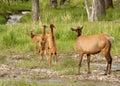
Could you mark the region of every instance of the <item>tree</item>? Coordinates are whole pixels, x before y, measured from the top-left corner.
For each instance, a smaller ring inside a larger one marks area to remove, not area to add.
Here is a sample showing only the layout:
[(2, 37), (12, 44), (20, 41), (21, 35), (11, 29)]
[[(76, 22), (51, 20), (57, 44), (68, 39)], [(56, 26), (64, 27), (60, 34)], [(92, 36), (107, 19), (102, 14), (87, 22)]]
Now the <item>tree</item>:
[(97, 5), (96, 3), (97, 7), (97, 16), (102, 16), (106, 15), (105, 3), (104, 0), (97, 0)]
[(65, 1), (66, 2), (70, 3), (70, 0), (60, 0), (60, 5), (64, 5)]
[(56, 8), (58, 3), (57, 4), (57, 0), (50, 0), (50, 6)]
[(113, 4), (113, 0), (104, 0), (105, 2), (105, 7), (108, 8), (114, 8)]
[(28, 0), (20, 0), (24, 2), (30, 1)]
[(98, 16), (105, 15), (106, 15), (105, 5), (104, 0), (92, 0), (92, 9), (90, 9), (90, 7), (88, 3), (88, 0), (85, 0), (85, 4), (88, 17), (88, 21), (93, 22), (94, 21), (98, 21)]
[(60, 0), (60, 5), (63, 5), (64, 4), (66, 0)]
[(36, 22), (40, 19), (40, 15), (39, 4), (39, 0), (32, 0), (32, 18), (34, 22)]

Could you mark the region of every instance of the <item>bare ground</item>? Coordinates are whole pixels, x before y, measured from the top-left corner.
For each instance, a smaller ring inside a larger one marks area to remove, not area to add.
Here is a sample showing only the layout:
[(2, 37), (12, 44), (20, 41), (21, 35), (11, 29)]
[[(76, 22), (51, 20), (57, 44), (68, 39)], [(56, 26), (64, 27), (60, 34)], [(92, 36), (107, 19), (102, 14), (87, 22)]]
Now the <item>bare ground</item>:
[[(12, 66), (8, 64), (0, 63), (0, 80), (7, 80), (11, 79), (18, 80), (24, 77), (25, 78), (31, 81), (34, 80), (38, 81), (42, 80), (46, 80), (47, 79), (52, 80), (53, 78), (54, 82), (56, 80), (62, 79), (64, 82), (64, 79), (70, 80), (76, 83), (83, 81), (94, 81), (97, 85), (96, 81), (99, 82), (107, 82), (112, 83), (112, 85), (110, 86), (113, 86), (113, 83), (117, 86), (119, 86), (120, 82), (120, 57), (119, 55), (113, 56), (113, 60), (112, 73), (111, 75), (102, 75), (104, 74), (104, 70), (101, 70), (101, 68), (102, 67), (106, 68), (105, 59), (100, 57), (103, 57), (100, 55), (96, 55), (91, 57), (92, 60), (91, 65), (101, 66), (100, 67), (100, 68), (99, 68), (95, 70), (91, 70), (92, 72), (92, 74), (87, 74), (87, 71), (86, 70), (82, 70), (81, 73), (81, 75), (65, 75), (61, 73), (63, 71), (55, 71), (51, 69), (45, 68), (38, 68), (40, 67), (32, 68), (23, 68)], [(32, 56), (30, 55), (9, 55), (7, 56), (6, 56), (7, 61), (16, 62), (20, 60), (21, 59), (28, 59)], [(78, 55), (76, 54), (69, 54), (70, 56), (76, 60), (77, 60)], [(59, 54), (59, 57), (61, 57), (65, 55)], [(98, 59), (95, 58), (97, 57)], [(1, 54), (0, 56), (2, 56)]]

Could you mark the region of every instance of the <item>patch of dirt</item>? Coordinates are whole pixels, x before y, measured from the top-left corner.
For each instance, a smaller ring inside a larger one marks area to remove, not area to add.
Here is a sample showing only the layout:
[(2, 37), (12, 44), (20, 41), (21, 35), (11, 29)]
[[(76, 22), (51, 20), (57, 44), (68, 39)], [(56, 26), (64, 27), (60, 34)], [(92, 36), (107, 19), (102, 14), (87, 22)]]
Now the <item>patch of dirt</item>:
[(57, 72), (54, 71), (49, 69), (44, 69), (36, 68), (32, 69), (26, 68), (17, 68), (2, 64), (0, 66), (0, 78), (8, 78), (15, 79), (13, 78), (18, 79), (19, 79), (23, 77), (27, 78), (28, 79), (39, 79), (37, 80), (41, 79), (45, 79), (47, 78), (56, 77), (57, 76)]
[[(92, 74), (87, 74), (87, 71), (83, 70), (81, 71), (81, 75), (62, 75), (60, 72), (62, 71), (55, 71), (50, 69), (42, 68), (23, 68), (15, 67), (5, 64), (0, 64), (0, 79), (4, 79), (8, 78), (13, 79), (20, 79), (24, 77), (27, 79), (32, 80), (36, 80), (56, 78), (65, 79), (69, 79), (76, 82), (76, 81), (87, 80), (93, 80), (93, 81), (95, 80), (100, 81), (113, 82), (120, 83), (120, 72), (119, 66), (116, 65), (120, 64), (120, 57), (119, 55), (117, 56), (113, 56), (113, 65), (116, 66), (116, 69), (112, 70), (119, 74), (114, 74), (112, 73), (111, 75), (107, 75), (107, 76), (101, 74), (104, 74), (104, 71), (102, 70), (91, 70)], [(9, 60), (10, 61), (14, 62), (15, 60), (16, 62), (20, 59), (23, 59), (25, 56), (25, 59), (29, 59), (29, 58), (34, 56), (32, 55), (25, 55), (21, 56), (19, 55), (16, 55), (12, 56), (8, 56)], [(101, 59), (101, 55), (91, 56), (92, 62), (93, 64), (91, 65), (95, 65), (104, 61), (105, 63), (105, 60), (103, 59)], [(77, 60), (78, 55), (76, 54), (70, 54), (70, 56), (76, 60)], [(60, 53), (59, 58), (61, 58), (65, 55), (63, 54), (61, 54)], [(96, 58), (97, 56), (98, 58), (98, 59)], [(66, 54), (65, 56), (67, 56)], [(105, 65), (104, 67), (106, 67)]]

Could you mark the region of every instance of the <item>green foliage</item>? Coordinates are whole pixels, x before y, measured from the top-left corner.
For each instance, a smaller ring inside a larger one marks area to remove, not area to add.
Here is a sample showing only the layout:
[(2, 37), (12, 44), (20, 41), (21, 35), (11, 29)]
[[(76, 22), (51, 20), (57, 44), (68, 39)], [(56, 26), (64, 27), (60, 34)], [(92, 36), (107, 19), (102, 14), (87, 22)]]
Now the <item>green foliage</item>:
[(5, 16), (1, 15), (0, 16), (0, 24), (5, 24), (6, 23), (6, 19)]
[(4, 3), (0, 3), (0, 7), (1, 5), (0, 10), (0, 14), (4, 15), (6, 10), (8, 9), (7, 5)]
[(106, 16), (103, 16), (98, 19), (101, 21), (109, 21), (118, 20), (119, 19), (120, 21), (120, 10), (119, 12), (120, 8), (120, 7), (112, 9), (107, 9), (106, 12)]
[(17, 42), (17, 38), (15, 37), (17, 37), (15, 33), (12, 31), (10, 31), (7, 35), (3, 36), (3, 45), (5, 45), (5, 47), (12, 47), (13, 46), (14, 48)]
[[(62, 24), (66, 23), (70, 23), (74, 22), (83, 21), (87, 20), (86, 13), (85, 9), (81, 9), (77, 7), (62, 8), (55, 9), (51, 8), (47, 7), (49, 8), (45, 8), (41, 10), (41, 16), (42, 22), (52, 23), (50, 22), (55, 23), (56, 23), (57, 20), (57, 23)], [(79, 11), (80, 10), (82, 11)]]
[[(119, 53), (120, 49), (118, 48), (116, 48), (120, 46), (119, 42), (120, 40), (120, 36), (119, 34), (120, 30), (119, 26), (120, 28), (119, 22), (118, 24), (115, 20), (114, 22), (97, 22), (91, 23), (85, 22), (83, 23), (83, 22), (79, 24), (74, 22), (70, 24), (56, 24), (55, 22), (56, 29), (54, 29), (54, 31), (56, 38), (57, 48), (58, 52), (67, 53), (71, 52), (75, 52), (74, 48), (74, 44), (77, 36), (76, 37), (76, 33), (71, 31), (70, 28), (73, 27), (75, 28), (81, 24), (83, 24), (83, 31), (83, 35), (87, 35), (103, 33), (109, 34), (115, 38), (115, 40), (112, 47), (112, 53), (117, 54)], [(0, 25), (0, 32), (1, 36), (0, 37), (0, 41), (1, 43), (0, 48), (2, 52), (6, 51), (11, 52), (25, 52), (33, 52), (33, 48), (34, 44), (29, 35), (29, 31), (32, 29), (33, 29), (36, 31), (33, 33), (37, 34), (41, 34), (41, 24), (37, 24), (27, 23), (29, 24), (25, 24), (7, 25)], [(49, 26), (47, 29), (47, 34), (49, 31)], [(50, 25), (48, 24), (47, 24), (48, 26)]]
[[(9, 15), (5, 12), (9, 11), (13, 13), (19, 13), (23, 10), (31, 10), (31, 0), (27, 2), (23, 2), (20, 0), (19, 0), (12, 2), (12, 0), (10, 0), (10, 4), (9, 6), (7, 1), (7, 0), (3, 2), (1, 0), (0, 7), (0, 24), (5, 24), (7, 20), (6, 16), (7, 16)], [(26, 20), (30, 18), (31, 17), (27, 18)]]
[(22, 10), (31, 10), (31, 2), (29, 2), (31, 1), (27, 2), (18, 1), (16, 2), (11, 3), (11, 5), (7, 7), (10, 9), (6, 9), (13, 12), (14, 13), (18, 13)]

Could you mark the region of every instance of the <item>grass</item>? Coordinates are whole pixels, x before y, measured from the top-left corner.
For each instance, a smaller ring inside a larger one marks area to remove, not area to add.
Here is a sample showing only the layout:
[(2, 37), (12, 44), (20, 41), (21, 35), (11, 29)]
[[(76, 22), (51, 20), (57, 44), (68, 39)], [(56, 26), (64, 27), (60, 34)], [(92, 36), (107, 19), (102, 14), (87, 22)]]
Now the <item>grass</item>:
[[(74, 23), (74, 22), (70, 24), (59, 24), (55, 23), (56, 28), (54, 32), (55, 32), (56, 37), (57, 47), (58, 52), (65, 53), (75, 52), (74, 47), (74, 45), (76, 37), (76, 33), (71, 31), (70, 28), (72, 27), (76, 27), (80, 24), (84, 26), (83, 31), (83, 35), (89, 35), (93, 34), (104, 33), (109, 34), (115, 38), (115, 40), (112, 47), (112, 53), (115, 54), (119, 54), (120, 50), (118, 47), (120, 46), (119, 40), (120, 42), (120, 37), (119, 33), (120, 31), (119, 27), (120, 27), (119, 23), (113, 22), (106, 22), (102, 21), (104, 22), (99, 22), (91, 23), (87, 22), (81, 23)], [(33, 52), (33, 43), (29, 35), (29, 30), (35, 28), (35, 33), (41, 33), (41, 28), (40, 30), (41, 24), (31, 24), (27, 23), (29, 24), (25, 24), (7, 25), (0, 25), (0, 35), (1, 33), (0, 40), (1, 43), (0, 48), (2, 53), (7, 52), (24, 53)], [(47, 33), (49, 30), (50, 29), (47, 29)]]
[[(56, 71), (67, 70), (65, 69), (69, 70), (70, 68), (74, 69), (77, 65), (77, 62), (73, 59), (70, 57), (63, 57), (58, 61), (60, 62), (56, 65), (54, 65), (53, 64), (52, 69)], [(75, 70), (75, 72), (76, 72), (76, 71)]]

